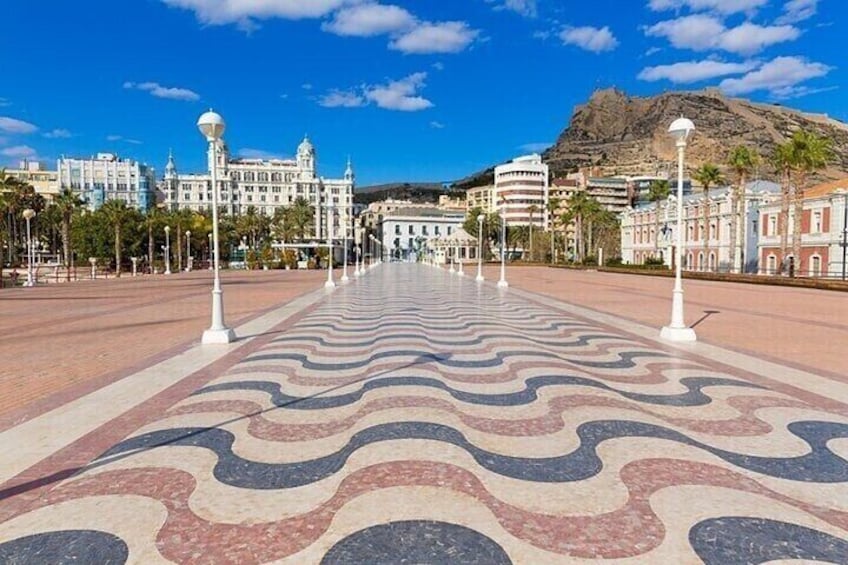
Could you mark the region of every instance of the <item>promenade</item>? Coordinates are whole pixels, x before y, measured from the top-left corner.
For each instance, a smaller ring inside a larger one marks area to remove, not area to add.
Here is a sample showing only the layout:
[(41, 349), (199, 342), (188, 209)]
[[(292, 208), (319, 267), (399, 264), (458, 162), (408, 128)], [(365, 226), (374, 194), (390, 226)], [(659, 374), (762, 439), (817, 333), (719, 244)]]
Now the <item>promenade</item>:
[(421, 265), (386, 264), (327, 293), (320, 272), (225, 273), (227, 317), (241, 339), (227, 346), (199, 347), (200, 332), (208, 325), (209, 275), (201, 273), (12, 290), (0, 294), (0, 399), (0, 563), (511, 563), (750, 563), (795, 559), (848, 563), (848, 378), (838, 347), (848, 338), (848, 295), (831, 292), (686, 281), (687, 322), (695, 324), (700, 342), (678, 346), (658, 341), (659, 328), (669, 320), (671, 280), (540, 268), (510, 268), (510, 289), (496, 289), (497, 269), (486, 268), (486, 284)]

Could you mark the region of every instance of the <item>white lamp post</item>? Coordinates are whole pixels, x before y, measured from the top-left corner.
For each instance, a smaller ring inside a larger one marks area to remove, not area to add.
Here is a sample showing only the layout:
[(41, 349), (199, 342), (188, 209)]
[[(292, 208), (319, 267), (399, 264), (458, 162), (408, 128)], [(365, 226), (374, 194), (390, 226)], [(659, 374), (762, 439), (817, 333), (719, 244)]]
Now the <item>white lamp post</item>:
[(137, 257), (131, 257), (132, 267), (132, 276), (135, 277), (137, 276), (137, 266), (139, 258)]
[(342, 283), (347, 283), (349, 280), (347, 269), (348, 257), (348, 239), (347, 232), (349, 223), (345, 220), (343, 228), (343, 244), (344, 248), (343, 255), (343, 273), (341, 279)]
[(213, 270), (213, 266), (212, 253), (213, 246), (212, 237), (212, 233), (208, 233), (208, 257), (209, 265), (208, 270)]
[(354, 241), (356, 249), (356, 267), (354, 273), (354, 277), (360, 277), (362, 274), (361, 270), (362, 250), (362, 236), (363, 228), (357, 226), (355, 233), (355, 237)]
[(462, 256), (461, 255), (461, 248), (459, 244), (459, 242), (456, 247), (456, 254), (459, 268), (458, 269), (458, 273), (456, 273), (460, 276), (464, 276)]
[(333, 207), (331, 203), (328, 203), (327, 208), (327, 238), (328, 256), (327, 260), (328, 264), (328, 277), (324, 287), (327, 289), (335, 288), (336, 284), (333, 280), (333, 242), (332, 235)]
[(164, 231), (166, 236), (166, 242), (164, 252), (165, 266), (165, 270), (164, 275), (171, 275), (170, 264), (170, 250), (169, 239), (170, 227), (165, 225)]
[(482, 213), (478, 215), (478, 246), (477, 250), (478, 256), (478, 264), (477, 275), (475, 279), (478, 282), (483, 282), (484, 278), (482, 272), (482, 238), (484, 217)]
[(190, 241), (191, 233), (189, 230), (185, 230), (186, 246), (186, 271), (189, 272), (192, 270), (191, 243), (191, 239)]
[(662, 328), (661, 333), (661, 338), (672, 341), (688, 342), (696, 341), (696, 335), (693, 329), (686, 326), (684, 320), (684, 307), (682, 281), (682, 264), (683, 226), (682, 220), (683, 208), (683, 190), (684, 154), (688, 138), (695, 129), (694, 125), (691, 120), (681, 117), (673, 122), (668, 131), (676, 140), (676, 145), (678, 152), (677, 218), (677, 230), (675, 260), (676, 260), (675, 281), (673, 292), (671, 324)]
[(505, 262), (506, 240), (506, 220), (505, 216), (506, 208), (506, 200), (504, 199), (501, 211), (502, 234), (501, 243), (501, 262), (500, 279), (497, 285), (500, 288), (506, 288), (509, 286), (505, 276)]
[(31, 220), (37, 213), (32, 209), (28, 208), (23, 211), (22, 215), (26, 221), (27, 235), (27, 279), (23, 286), (27, 287), (31, 287), (35, 286), (35, 282), (33, 274), (33, 250), (31, 234)]
[(219, 255), (218, 197), (217, 172), (217, 152), (218, 144), (225, 130), (225, 122), (220, 115), (210, 110), (200, 116), (197, 126), (208, 142), (212, 165), (211, 170), (212, 195), (213, 199), (212, 208), (213, 229), (212, 233), (213, 281), (210, 328), (204, 331), (202, 338), (202, 344), (228, 344), (236, 338), (232, 329), (226, 327), (224, 320), (223, 293), (220, 282)]

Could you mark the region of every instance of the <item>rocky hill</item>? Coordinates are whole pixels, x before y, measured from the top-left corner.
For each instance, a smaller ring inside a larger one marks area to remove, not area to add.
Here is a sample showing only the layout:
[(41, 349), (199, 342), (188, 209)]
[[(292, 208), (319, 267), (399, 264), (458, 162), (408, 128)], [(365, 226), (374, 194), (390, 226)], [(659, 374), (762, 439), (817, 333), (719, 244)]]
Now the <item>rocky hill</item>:
[[(730, 149), (741, 144), (756, 148), (763, 157), (770, 155), (776, 145), (783, 142), (799, 127), (832, 138), (835, 157), (829, 168), (820, 175), (825, 179), (848, 177), (848, 125), (823, 115), (809, 114), (781, 106), (754, 103), (746, 100), (726, 97), (715, 89), (696, 92), (672, 92), (645, 98), (631, 97), (615, 89), (595, 91), (587, 104), (576, 107), (568, 128), (563, 131), (555, 145), (545, 152), (544, 157), (555, 173), (560, 174), (580, 168), (597, 167), (600, 175), (627, 174), (649, 174), (670, 170), (673, 175), (676, 164), (676, 152), (673, 141), (667, 134), (668, 124), (681, 115), (692, 119), (696, 126), (696, 133), (687, 147), (687, 168), (694, 168), (707, 161), (723, 165)], [(772, 173), (766, 160), (760, 172), (765, 177)]]

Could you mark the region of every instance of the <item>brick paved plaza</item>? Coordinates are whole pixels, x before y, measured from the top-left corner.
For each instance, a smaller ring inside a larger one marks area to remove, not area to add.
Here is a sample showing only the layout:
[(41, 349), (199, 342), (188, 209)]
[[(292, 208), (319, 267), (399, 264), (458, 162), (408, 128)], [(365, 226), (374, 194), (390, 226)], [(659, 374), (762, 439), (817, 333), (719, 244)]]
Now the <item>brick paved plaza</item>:
[(657, 340), (670, 315), (671, 279), (535, 268), (511, 268), (509, 290), (495, 288), (497, 269), (487, 268), (485, 285), (422, 265), (387, 264), (327, 293), (322, 287), (326, 272), (224, 273), (227, 318), (242, 339), (225, 347), (197, 345), (208, 320), (209, 273), (57, 285), (0, 292), (0, 438), (0, 563), (586, 563), (757, 563), (788, 559), (848, 563), (848, 379), (841, 346), (848, 340), (848, 294), (686, 280), (687, 322), (695, 325), (700, 342), (677, 347)]

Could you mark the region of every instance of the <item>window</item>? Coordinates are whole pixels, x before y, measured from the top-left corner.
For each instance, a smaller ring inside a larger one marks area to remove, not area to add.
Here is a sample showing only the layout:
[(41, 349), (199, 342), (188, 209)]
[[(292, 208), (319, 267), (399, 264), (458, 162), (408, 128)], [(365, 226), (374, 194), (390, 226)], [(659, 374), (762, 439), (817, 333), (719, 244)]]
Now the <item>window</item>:
[(414, 238), (408, 238), (408, 249), (413, 249), (414, 242)]
[(426, 236), (429, 235), (428, 232), (428, 226), (426, 225), (422, 225), (422, 235)]
[(399, 224), (396, 224), (395, 227), (395, 235), (400, 235), (401, 233), (401, 228)]
[(776, 265), (777, 263), (775, 255), (772, 254), (767, 257), (767, 274), (772, 274), (776, 273)]
[(768, 231), (767, 235), (773, 236), (777, 235), (777, 218), (773, 216), (769, 216)]
[(437, 236), (441, 235), (440, 234), (440, 226), (438, 225), (437, 224), (434, 228), (434, 234)]
[(408, 234), (410, 235), (414, 235), (414, 226), (410, 224), (408, 227)]
[(447, 229), (447, 234), (449, 237), (452, 233), (452, 226), (448, 226)]
[(822, 215), (820, 211), (815, 211), (817, 212), (813, 212), (812, 218), (812, 222), (811, 233), (817, 234), (821, 233), (822, 223)]
[(821, 257), (817, 255), (813, 255), (810, 259), (810, 276), (817, 277), (821, 275)]

